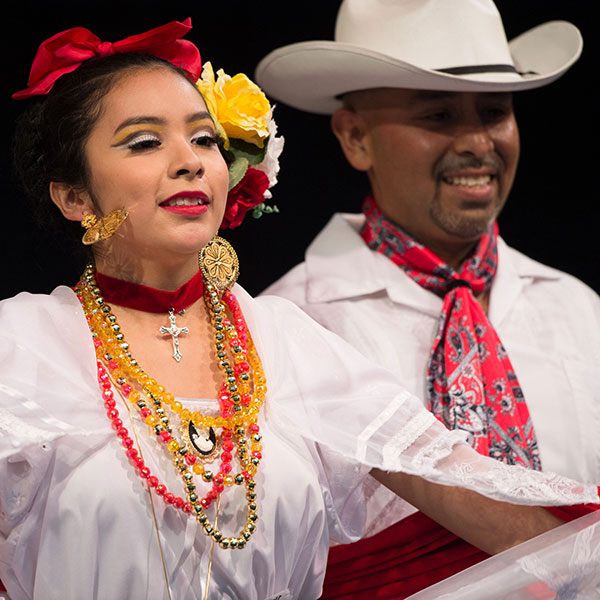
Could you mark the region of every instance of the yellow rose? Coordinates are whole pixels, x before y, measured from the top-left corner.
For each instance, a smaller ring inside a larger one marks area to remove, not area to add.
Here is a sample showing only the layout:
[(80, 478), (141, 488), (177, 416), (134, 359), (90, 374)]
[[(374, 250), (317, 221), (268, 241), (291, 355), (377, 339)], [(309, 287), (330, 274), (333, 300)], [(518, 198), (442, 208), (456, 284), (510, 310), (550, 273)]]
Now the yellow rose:
[(201, 93), (217, 129), (217, 133), (224, 141), (224, 146), (227, 151), (229, 148), (229, 142), (227, 134), (220, 122), (218, 116), (218, 110), (217, 101), (215, 95), (215, 81), (214, 72), (211, 63), (207, 62), (203, 66), (201, 77), (196, 83), (196, 87)]
[(269, 135), (268, 122), (270, 111), (270, 105), (262, 90), (245, 75), (240, 73), (232, 77), (225, 74), (222, 69), (218, 71), (216, 81), (212, 66), (209, 62), (204, 65), (201, 78), (196, 84), (205, 99), (209, 112), (222, 127), (226, 134), (226, 141), (225, 148), (229, 147), (227, 136), (245, 141), (262, 148)]

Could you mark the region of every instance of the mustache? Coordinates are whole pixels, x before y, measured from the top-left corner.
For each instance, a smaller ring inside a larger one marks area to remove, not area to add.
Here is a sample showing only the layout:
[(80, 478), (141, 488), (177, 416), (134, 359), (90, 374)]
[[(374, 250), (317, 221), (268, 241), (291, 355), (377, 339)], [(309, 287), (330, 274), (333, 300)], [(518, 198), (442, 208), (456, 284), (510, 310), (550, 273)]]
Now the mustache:
[(433, 171), (433, 175), (436, 180), (442, 179), (449, 173), (467, 169), (478, 169), (486, 167), (492, 169), (498, 175), (502, 175), (504, 171), (504, 163), (496, 154), (490, 153), (480, 158), (474, 156), (464, 155), (459, 155), (452, 153), (448, 153), (442, 157), (434, 167)]

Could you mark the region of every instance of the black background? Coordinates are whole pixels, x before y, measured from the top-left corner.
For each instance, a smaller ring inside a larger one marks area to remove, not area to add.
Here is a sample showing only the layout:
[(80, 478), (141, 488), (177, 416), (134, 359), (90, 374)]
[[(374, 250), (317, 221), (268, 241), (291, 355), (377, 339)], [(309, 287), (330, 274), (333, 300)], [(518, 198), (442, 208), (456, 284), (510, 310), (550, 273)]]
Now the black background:
[[(4, 107), (8, 129), (2, 159), (2, 217), (0, 221), (1, 280), (0, 297), (9, 297), (20, 291), (47, 292), (60, 283), (74, 284), (80, 271), (61, 242), (48, 239), (36, 228), (11, 170), (10, 159), (14, 119), (24, 106), (10, 98), (10, 94), (25, 87), (30, 65), (39, 43), (59, 31), (76, 26), (86, 26), (104, 40), (114, 41), (168, 22), (192, 17), (194, 28), (187, 37), (198, 45), (204, 58), (232, 75), (240, 70), (252, 76), (257, 62), (274, 48), (296, 41), (332, 38), (338, 0), (306, 1), (299, 3), (277, 0), (246, 2), (86, 2), (38, 2), (9, 0), (3, 7)], [(521, 134), (521, 161), (509, 203), (499, 219), (501, 234), (512, 245), (536, 259), (579, 277), (599, 292), (598, 245), (597, 115), (598, 49), (596, 25), (588, 2), (547, 0), (497, 0), (509, 39), (546, 20), (565, 19), (577, 25), (584, 35), (583, 57), (562, 79), (544, 88), (516, 94), (515, 102)], [(357, 212), (367, 188), (366, 177), (348, 167), (329, 129), (329, 117), (303, 113), (279, 104), (275, 113), (280, 132), (286, 138), (278, 184), (272, 191), (281, 213), (248, 220), (238, 230), (224, 232), (239, 252), (242, 272), (240, 282), (254, 295), (301, 260), (306, 246), (335, 211)]]

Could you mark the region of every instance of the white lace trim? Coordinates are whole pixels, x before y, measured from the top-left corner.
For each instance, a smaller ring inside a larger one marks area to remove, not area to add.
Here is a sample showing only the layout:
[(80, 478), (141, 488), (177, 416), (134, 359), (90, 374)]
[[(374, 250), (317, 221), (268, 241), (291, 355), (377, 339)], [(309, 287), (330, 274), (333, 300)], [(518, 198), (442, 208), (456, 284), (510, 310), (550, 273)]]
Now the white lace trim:
[[(567, 505), (584, 502), (598, 502), (597, 486), (590, 484), (586, 485), (552, 473), (535, 471), (521, 466), (510, 465), (487, 459), (467, 450), (459, 435), (451, 435), (459, 432), (449, 432), (450, 435), (435, 438), (417, 453), (414, 462), (419, 472), (431, 479), (444, 483), (466, 487), (493, 498), (526, 504), (543, 506), (558, 505)], [(457, 447), (458, 441), (462, 444)]]
[(418, 414), (411, 418), (409, 422), (404, 426), (402, 430), (392, 437), (390, 441), (384, 445), (382, 449), (383, 463), (383, 470), (391, 470), (396, 463), (399, 456), (401, 454), (430, 427), (435, 418), (432, 413), (426, 411)]
[(423, 446), (423, 448), (416, 453), (413, 460), (416, 468), (428, 472), (435, 470), (436, 465), (442, 460), (450, 455), (457, 444), (464, 443), (468, 432), (457, 430), (450, 430), (445, 432), (443, 436), (434, 437), (431, 442)]
[[(365, 462), (368, 448), (368, 443), (371, 438), (403, 405), (411, 395), (406, 391), (403, 392), (394, 397), (390, 403), (367, 425), (357, 437), (356, 448), (356, 458), (358, 462)], [(406, 447), (416, 439), (414, 436), (405, 447)], [(406, 436), (404, 428), (402, 430), (402, 437)]]

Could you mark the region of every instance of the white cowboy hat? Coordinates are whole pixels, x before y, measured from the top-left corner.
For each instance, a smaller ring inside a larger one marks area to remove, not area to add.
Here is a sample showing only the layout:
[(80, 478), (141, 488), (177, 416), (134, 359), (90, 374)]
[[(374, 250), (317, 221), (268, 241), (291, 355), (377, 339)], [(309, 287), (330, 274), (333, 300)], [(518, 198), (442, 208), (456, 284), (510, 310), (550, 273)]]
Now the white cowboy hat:
[(500, 15), (492, 0), (344, 0), (339, 10), (335, 30), (335, 41), (313, 41), (291, 44), (275, 50), (262, 59), (256, 70), (256, 79), (263, 89), (274, 98), (299, 109), (317, 113), (331, 113), (341, 105), (338, 97), (346, 92), (383, 87), (481, 92), (525, 90), (546, 85), (561, 76), (579, 57), (583, 43), (579, 29), (565, 21), (551, 21), (536, 27), (507, 42)]

